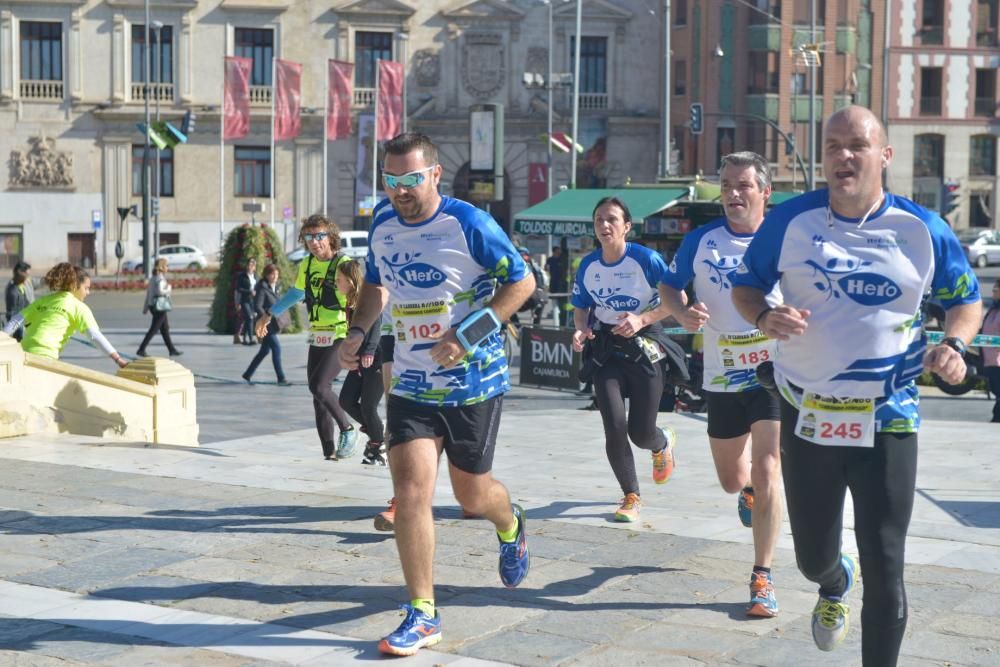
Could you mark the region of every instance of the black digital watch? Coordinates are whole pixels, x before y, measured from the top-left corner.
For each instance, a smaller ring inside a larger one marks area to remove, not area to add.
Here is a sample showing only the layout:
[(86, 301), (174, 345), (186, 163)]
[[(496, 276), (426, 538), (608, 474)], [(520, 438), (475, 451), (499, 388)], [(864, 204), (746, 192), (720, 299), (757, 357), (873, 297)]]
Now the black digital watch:
[(950, 347), (964, 357), (967, 351), (967, 345), (962, 339), (953, 336), (951, 337), (947, 337), (942, 340), (940, 344)]

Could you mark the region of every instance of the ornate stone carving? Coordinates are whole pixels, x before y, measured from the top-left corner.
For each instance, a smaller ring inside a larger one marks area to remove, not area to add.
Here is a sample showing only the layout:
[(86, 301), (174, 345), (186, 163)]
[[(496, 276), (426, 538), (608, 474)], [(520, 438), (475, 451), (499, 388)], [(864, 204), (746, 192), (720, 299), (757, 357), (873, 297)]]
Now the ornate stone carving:
[(28, 151), (12, 151), (10, 158), (10, 186), (14, 188), (35, 188), (66, 189), (74, 187), (73, 168), (73, 154), (55, 151), (55, 139), (42, 136), (29, 139), (32, 146)]
[(541, 74), (548, 77), (548, 49), (541, 47), (530, 47), (528, 50), (524, 70), (525, 72)]
[(413, 67), (417, 85), (425, 87), (434, 87), (438, 85), (440, 78), (440, 56), (434, 49), (426, 48), (415, 52), (413, 58)]
[(462, 70), (462, 79), (465, 90), (473, 96), (484, 99), (489, 98), (499, 92), (507, 79), (505, 45), (500, 34), (467, 33), (463, 47)]

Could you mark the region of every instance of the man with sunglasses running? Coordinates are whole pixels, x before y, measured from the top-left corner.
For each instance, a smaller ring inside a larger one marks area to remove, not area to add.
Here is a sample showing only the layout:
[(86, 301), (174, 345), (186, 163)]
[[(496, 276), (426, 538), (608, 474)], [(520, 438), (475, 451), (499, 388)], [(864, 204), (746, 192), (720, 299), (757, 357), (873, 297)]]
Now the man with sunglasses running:
[(533, 292), (535, 280), (510, 241), (490, 215), (462, 201), (439, 195), (438, 186), (442, 173), (435, 144), (425, 135), (405, 132), (386, 143), (382, 178), (389, 197), (375, 208), (364, 281), (353, 323), (339, 352), (346, 367), (356, 366), (362, 337), (388, 303), (395, 339), (392, 388), (387, 400), (389, 461), (394, 487), (394, 529), (405, 581), (411, 598), (400, 626), (380, 642), (379, 650), (392, 655), (410, 655), (441, 640), (441, 615), (435, 610), (433, 586), (434, 536), (432, 505), (440, 454), (445, 452), (454, 493), (463, 508), (494, 523), (500, 544), (499, 574), (504, 585), (512, 589), (523, 581), (529, 566), (523, 509), (512, 504), (504, 486), (492, 477), (491, 470), (503, 395), (511, 387), (498, 329)]

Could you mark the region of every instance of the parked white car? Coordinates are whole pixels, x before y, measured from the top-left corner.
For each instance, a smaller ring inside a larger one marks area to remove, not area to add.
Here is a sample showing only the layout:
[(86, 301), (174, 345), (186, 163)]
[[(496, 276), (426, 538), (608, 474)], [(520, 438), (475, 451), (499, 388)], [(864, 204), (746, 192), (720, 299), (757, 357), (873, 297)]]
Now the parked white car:
[(976, 267), (983, 268), (991, 264), (1000, 264), (1000, 231), (985, 229), (968, 229), (958, 232), (958, 238), (967, 256), (969, 263)]
[[(202, 251), (194, 246), (178, 244), (178, 245), (162, 245), (156, 259), (163, 258), (167, 260), (167, 265), (169, 270), (190, 269), (203, 269), (207, 267), (208, 262)], [(143, 261), (140, 257), (126, 260), (122, 262), (122, 269), (128, 271), (143, 271)]]
[[(348, 231), (341, 231), (341, 253), (348, 257), (364, 261), (367, 255), (368, 249), (368, 231), (346, 230)], [(299, 247), (287, 253), (287, 257), (291, 262), (296, 264), (304, 259), (308, 255), (308, 251), (304, 247)]]

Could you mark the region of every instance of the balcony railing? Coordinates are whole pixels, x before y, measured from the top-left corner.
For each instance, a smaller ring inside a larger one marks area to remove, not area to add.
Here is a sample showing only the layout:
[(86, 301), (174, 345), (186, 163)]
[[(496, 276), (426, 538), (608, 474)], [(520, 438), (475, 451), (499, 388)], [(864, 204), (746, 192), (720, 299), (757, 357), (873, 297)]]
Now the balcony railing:
[[(152, 102), (156, 100), (167, 102), (172, 102), (174, 98), (174, 84), (172, 83), (153, 83), (149, 84), (150, 93), (149, 98)], [(145, 101), (145, 85), (141, 82), (133, 82), (131, 85), (131, 99), (134, 101)]]
[(356, 108), (364, 108), (371, 107), (375, 104), (376, 88), (354, 88), (353, 93), (353, 106)]
[(60, 101), (64, 99), (64, 83), (60, 80), (22, 80), (20, 83), (20, 98), (28, 100), (39, 100)]
[(579, 108), (582, 110), (603, 110), (608, 108), (608, 97), (607, 93), (579, 93)]
[(250, 105), (255, 106), (268, 106), (271, 104), (272, 86), (252, 85), (249, 88)]
[(920, 115), (940, 116), (942, 107), (942, 97), (920, 97)]
[(993, 117), (995, 115), (997, 107), (997, 102), (991, 97), (980, 98), (976, 97), (974, 101), (974, 115), (977, 116)]

